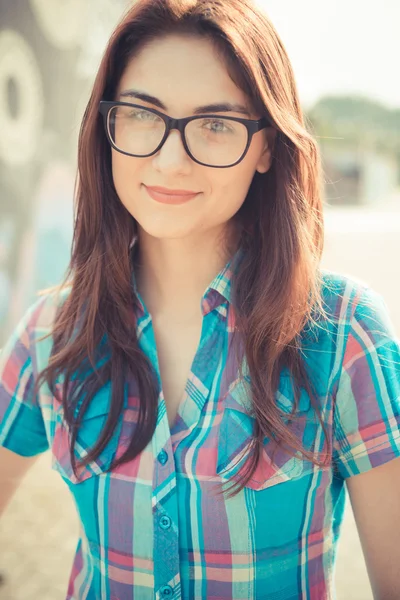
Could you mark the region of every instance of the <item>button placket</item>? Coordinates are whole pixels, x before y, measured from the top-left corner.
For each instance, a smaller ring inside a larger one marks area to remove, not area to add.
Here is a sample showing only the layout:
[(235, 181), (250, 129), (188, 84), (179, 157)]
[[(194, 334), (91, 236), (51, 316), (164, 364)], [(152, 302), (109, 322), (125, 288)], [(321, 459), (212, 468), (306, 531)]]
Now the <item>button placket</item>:
[(172, 523), (170, 517), (166, 516), (168, 515), (163, 515), (160, 519), (160, 521), (159, 522), (162, 529), (166, 530), (170, 528)]

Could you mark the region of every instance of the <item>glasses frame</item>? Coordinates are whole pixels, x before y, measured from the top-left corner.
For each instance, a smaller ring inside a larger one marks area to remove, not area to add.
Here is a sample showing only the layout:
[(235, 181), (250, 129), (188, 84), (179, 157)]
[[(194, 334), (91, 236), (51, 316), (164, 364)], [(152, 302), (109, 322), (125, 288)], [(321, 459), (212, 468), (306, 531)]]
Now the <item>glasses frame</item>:
[[(265, 116), (258, 120), (248, 119), (217, 114), (208, 114), (198, 115), (177, 119), (171, 117), (155, 109), (146, 107), (142, 105), (126, 102), (101, 100), (99, 104), (99, 111), (103, 117), (104, 126), (107, 138), (109, 142), (114, 149), (122, 154), (134, 157), (143, 158), (147, 158), (157, 153), (162, 147), (169, 136), (171, 130), (176, 129), (180, 132), (183, 145), (190, 158), (195, 162), (201, 165), (214, 168), (229, 168), (237, 165), (243, 160), (247, 153), (251, 143), (254, 134), (272, 125), (271, 121)], [(248, 134), (248, 139), (246, 147), (241, 157), (234, 163), (230, 165), (222, 166), (211, 165), (197, 160), (191, 153), (186, 140), (185, 129), (188, 123), (196, 119), (209, 118), (225, 119), (241, 123), (246, 127)], [(111, 137), (109, 129), (109, 116), (111, 109), (117, 106), (127, 106), (146, 110), (158, 116), (164, 121), (166, 128), (165, 133), (160, 143), (154, 151), (146, 155), (138, 155), (129, 153), (122, 150), (116, 146)]]

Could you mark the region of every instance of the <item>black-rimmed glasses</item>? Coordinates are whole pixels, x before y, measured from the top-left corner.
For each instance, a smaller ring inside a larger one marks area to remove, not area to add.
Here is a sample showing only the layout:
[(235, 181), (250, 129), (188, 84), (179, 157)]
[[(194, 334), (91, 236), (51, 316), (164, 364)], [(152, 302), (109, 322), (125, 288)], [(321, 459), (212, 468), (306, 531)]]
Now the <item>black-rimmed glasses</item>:
[(250, 146), (253, 135), (268, 126), (270, 122), (266, 117), (256, 120), (223, 116), (216, 114), (197, 115), (179, 119), (175, 119), (155, 109), (144, 107), (140, 105), (115, 101), (100, 101), (99, 112), (102, 114), (107, 138), (114, 149), (129, 156), (145, 158), (156, 154), (162, 147), (172, 129), (179, 130), (184, 147), (189, 156), (198, 164), (218, 168), (225, 168), (235, 166), (244, 158)]

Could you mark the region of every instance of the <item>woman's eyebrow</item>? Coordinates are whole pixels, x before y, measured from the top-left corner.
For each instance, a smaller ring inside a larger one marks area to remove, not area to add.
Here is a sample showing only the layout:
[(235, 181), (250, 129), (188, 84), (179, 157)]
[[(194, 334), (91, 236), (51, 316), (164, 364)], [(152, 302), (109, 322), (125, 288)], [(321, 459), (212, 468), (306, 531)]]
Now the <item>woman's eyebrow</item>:
[[(215, 103), (196, 107), (192, 114), (196, 114), (226, 112), (234, 112), (244, 114), (250, 118), (251, 116), (249, 109), (242, 104), (226, 102), (228, 103)], [(155, 97), (146, 93), (132, 89), (121, 91), (119, 98), (136, 98), (154, 105), (165, 111), (167, 110), (166, 106), (162, 102), (162, 101)]]

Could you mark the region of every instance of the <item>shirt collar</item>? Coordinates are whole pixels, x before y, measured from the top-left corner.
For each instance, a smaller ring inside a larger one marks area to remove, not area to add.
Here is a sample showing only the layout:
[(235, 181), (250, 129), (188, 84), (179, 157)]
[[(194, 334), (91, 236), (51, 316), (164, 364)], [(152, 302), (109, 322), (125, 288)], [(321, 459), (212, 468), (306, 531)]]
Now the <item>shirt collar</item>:
[(204, 292), (201, 303), (203, 315), (215, 309), (224, 302), (231, 303), (232, 281), (232, 276), (236, 271), (243, 255), (243, 251), (240, 247), (221, 270), (214, 278)]

